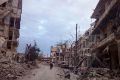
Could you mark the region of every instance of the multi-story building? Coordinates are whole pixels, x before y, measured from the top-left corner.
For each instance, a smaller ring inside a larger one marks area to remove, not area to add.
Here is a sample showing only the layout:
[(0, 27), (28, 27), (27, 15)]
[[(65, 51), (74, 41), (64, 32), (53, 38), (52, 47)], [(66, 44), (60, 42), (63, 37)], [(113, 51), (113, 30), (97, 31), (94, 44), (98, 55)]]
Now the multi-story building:
[(64, 45), (60, 43), (61, 44), (57, 44), (57, 45), (53, 47), (52, 45), (51, 49), (51, 53), (52, 61), (56, 63), (61, 63), (59, 62), (64, 61), (64, 53), (63, 53), (65, 50), (65, 46)]
[(52, 62), (55, 62), (56, 63), (59, 58), (58, 54), (57, 56), (58, 50), (58, 48), (56, 47), (51, 46), (51, 56)]
[[(77, 52), (78, 51), (77, 53), (79, 54), (79, 60), (84, 59), (82, 58), (87, 58), (83, 61), (82, 66), (85, 67), (89, 66), (91, 61), (90, 62), (91, 56), (91, 48), (92, 50), (91, 46), (94, 44), (94, 39), (93, 38), (95, 37), (91, 35), (92, 31), (93, 31), (93, 27), (92, 26), (79, 38), (78, 43), (77, 50), (78, 48)], [(92, 40), (92, 39), (93, 39), (93, 40)]]
[(16, 53), (16, 49), (18, 46), (19, 31), (20, 27), (21, 16), (22, 10), (22, 0), (1, 0), (0, 3), (0, 48), (2, 51), (0, 52), (5, 52), (7, 56), (11, 56), (15, 54)]
[(51, 50), (51, 57), (53, 62), (57, 63), (66, 62), (64, 63), (69, 64), (69, 61), (70, 49), (67, 44), (68, 43), (61, 43), (57, 44), (54, 48), (52, 45)]
[(66, 65), (71, 65), (71, 60), (72, 56), (71, 45), (71, 44), (67, 42), (64, 44), (65, 46), (63, 53), (64, 55), (64, 60), (66, 63)]
[(118, 69), (120, 66), (120, 0), (99, 0), (99, 2), (92, 15), (93, 16), (91, 17), (96, 19), (94, 29), (92, 33), (92, 35), (97, 35), (96, 39), (96, 43), (93, 48), (93, 53), (97, 53), (95, 54), (104, 65), (103, 66), (105, 67), (109, 67), (113, 69)]

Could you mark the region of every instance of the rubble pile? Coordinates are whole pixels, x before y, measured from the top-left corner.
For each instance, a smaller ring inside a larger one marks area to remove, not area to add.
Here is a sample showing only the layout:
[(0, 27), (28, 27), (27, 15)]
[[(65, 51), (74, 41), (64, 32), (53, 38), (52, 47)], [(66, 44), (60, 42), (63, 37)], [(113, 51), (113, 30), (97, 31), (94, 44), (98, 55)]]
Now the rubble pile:
[(15, 80), (20, 77), (21, 77), (26, 74), (26, 71), (31, 70), (29, 69), (34, 68), (32, 65), (24, 63), (18, 63), (14, 61), (12, 61), (7, 57), (1, 54), (0, 55), (0, 80)]
[(0, 80), (15, 80), (19, 77), (25, 74), (25, 72), (27, 68), (28, 67), (24, 64), (20, 64), (15, 62), (9, 63), (11, 62), (2, 62), (4, 63), (0, 63)]
[(89, 69), (84, 72), (83, 72), (79, 75), (79, 79), (77, 80), (120, 80), (120, 73), (116, 70), (117, 71), (112, 71), (107, 68), (92, 68), (90, 69)]

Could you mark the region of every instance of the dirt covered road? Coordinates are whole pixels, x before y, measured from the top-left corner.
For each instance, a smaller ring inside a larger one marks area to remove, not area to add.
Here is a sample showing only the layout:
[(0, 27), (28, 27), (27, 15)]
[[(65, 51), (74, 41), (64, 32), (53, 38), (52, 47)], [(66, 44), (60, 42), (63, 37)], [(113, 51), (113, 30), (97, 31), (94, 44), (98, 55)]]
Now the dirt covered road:
[(60, 77), (56, 74), (59, 74), (59, 69), (56, 67), (52, 67), (54, 68), (50, 70), (49, 65), (40, 65), (38, 69), (35, 69), (33, 70), (29, 73), (27, 73), (29, 74), (17, 80), (60, 80), (58, 78)]

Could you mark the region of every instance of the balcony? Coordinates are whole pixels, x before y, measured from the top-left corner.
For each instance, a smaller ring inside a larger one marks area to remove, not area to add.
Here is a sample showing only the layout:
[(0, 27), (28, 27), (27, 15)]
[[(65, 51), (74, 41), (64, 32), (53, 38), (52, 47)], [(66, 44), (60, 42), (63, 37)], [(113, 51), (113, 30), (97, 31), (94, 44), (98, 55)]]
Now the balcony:
[[(15, 37), (18, 38), (19, 38), (20, 34), (18, 29), (14, 28), (10, 28), (9, 32), (10, 31), (13, 32)], [(10, 34), (9, 33), (9, 35), (10, 35)]]
[(15, 51), (13, 50), (16, 50), (17, 46), (18, 48), (19, 43), (15, 41), (7, 41), (7, 49)]
[(96, 47), (97, 48), (101, 47), (109, 43), (115, 39), (115, 34), (113, 33), (106, 38), (99, 42), (97, 42)]
[(105, 20), (105, 18), (109, 13), (111, 9), (117, 2), (117, 0), (112, 0), (108, 6), (106, 7), (105, 11), (101, 16), (97, 22), (96, 22), (94, 30), (100, 25), (103, 20), (104, 18)]
[(4, 18), (4, 17), (10, 13), (10, 8), (7, 9), (7, 8), (0, 7), (0, 19)]

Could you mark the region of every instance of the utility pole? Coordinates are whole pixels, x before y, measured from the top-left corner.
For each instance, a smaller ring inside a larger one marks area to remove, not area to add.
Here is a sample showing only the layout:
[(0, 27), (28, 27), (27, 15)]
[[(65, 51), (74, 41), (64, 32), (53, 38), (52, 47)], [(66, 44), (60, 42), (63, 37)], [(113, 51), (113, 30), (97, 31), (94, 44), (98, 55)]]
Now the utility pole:
[(74, 66), (77, 66), (77, 41), (78, 33), (77, 35), (78, 24), (76, 24), (76, 36), (75, 47), (74, 60)]

